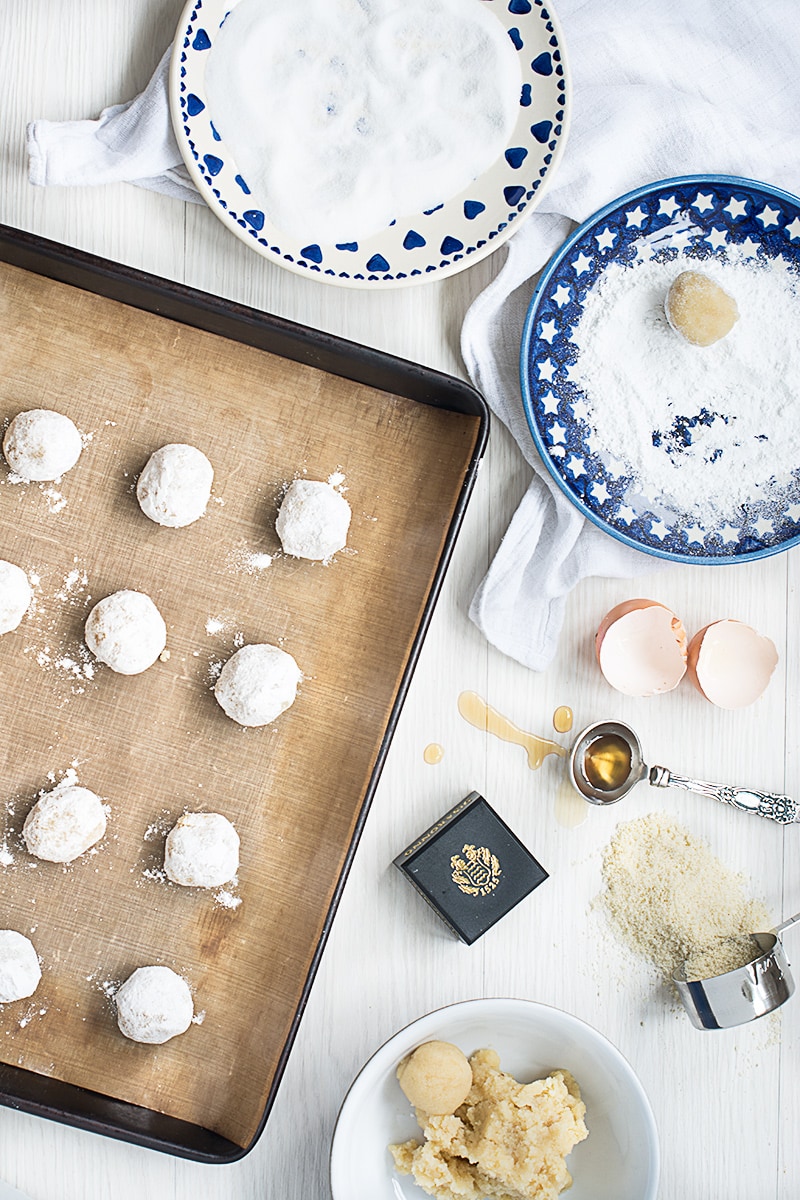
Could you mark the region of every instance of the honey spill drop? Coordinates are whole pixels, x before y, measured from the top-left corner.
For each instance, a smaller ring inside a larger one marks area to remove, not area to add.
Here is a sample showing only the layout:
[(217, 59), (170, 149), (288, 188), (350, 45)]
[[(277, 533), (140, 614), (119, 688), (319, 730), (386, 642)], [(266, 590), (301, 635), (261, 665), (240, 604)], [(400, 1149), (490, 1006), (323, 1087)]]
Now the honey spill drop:
[(553, 715), (553, 726), (556, 731), (560, 733), (565, 733), (571, 731), (573, 724), (573, 713), (570, 707), (565, 705), (560, 705), (555, 711)]
[(537, 769), (548, 755), (566, 756), (566, 750), (555, 742), (524, 731), (492, 707), (476, 693), (472, 691), (465, 691), (458, 696), (458, 712), (471, 725), (494, 735), (501, 739), (523, 747), (528, 755), (528, 764), (531, 769)]
[(423, 758), (426, 764), (435, 765), (442, 761), (444, 754), (444, 749), (440, 744), (432, 743), (425, 747), (423, 754)]
[(562, 826), (569, 828), (575, 828), (581, 824), (588, 818), (589, 804), (580, 796), (569, 782), (563, 782), (556, 795), (554, 811), (557, 822)]
[(630, 775), (632, 759), (631, 749), (627, 741), (617, 735), (609, 734), (600, 736), (590, 743), (584, 754), (584, 774), (589, 783), (598, 790), (613, 791), (624, 784)]

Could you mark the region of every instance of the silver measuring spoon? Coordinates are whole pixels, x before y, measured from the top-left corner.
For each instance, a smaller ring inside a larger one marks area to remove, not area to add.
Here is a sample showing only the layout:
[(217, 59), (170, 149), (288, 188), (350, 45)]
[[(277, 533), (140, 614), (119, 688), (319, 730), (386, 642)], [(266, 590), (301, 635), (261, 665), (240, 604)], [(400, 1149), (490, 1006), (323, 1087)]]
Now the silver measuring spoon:
[(799, 913), (776, 926), (770, 933), (752, 933), (748, 939), (752, 944), (752, 956), (743, 965), (718, 975), (702, 979), (687, 979), (687, 964), (683, 964), (671, 977), (694, 1027), (707, 1030), (729, 1028), (746, 1023), (776, 1010), (794, 993), (795, 986), (780, 934), (800, 920)]
[(690, 779), (673, 773), (663, 766), (648, 767), (644, 761), (639, 738), (629, 726), (617, 721), (601, 721), (588, 726), (576, 738), (569, 756), (568, 769), (571, 781), (579, 793), (590, 803), (604, 805), (615, 803), (621, 799), (640, 781), (646, 779), (654, 787), (674, 787), (704, 795), (745, 812), (786, 824), (800, 822), (800, 813), (793, 799), (784, 795)]

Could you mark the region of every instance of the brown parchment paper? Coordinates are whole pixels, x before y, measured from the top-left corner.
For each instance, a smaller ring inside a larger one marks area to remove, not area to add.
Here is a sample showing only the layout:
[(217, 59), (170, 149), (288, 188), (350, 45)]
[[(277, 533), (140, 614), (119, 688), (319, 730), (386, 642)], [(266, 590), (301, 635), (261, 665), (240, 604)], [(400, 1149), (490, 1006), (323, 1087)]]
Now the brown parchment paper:
[[(36, 577), (34, 606), (17, 630), (0, 638), (0, 797), (4, 820), (0, 892), (0, 925), (30, 935), (43, 962), (43, 981), (32, 999), (0, 1007), (0, 1059), (211, 1129), (245, 1147), (256, 1132), (317, 944), (476, 439), (477, 420), (416, 404), (2, 264), (0, 271), (0, 420), (32, 407), (52, 407), (70, 416), (89, 440), (77, 466), (56, 485), (14, 483), (0, 464), (0, 554)], [(214, 672), (241, 642), (278, 642), (296, 657), (304, 676), (296, 704), (269, 728), (242, 729), (224, 715), (211, 693)], [(167, 622), (169, 659), (132, 678), (90, 664), (82, 639), (83, 620), (94, 602), (121, 587), (142, 590), (153, 598)], [(22, 823), (37, 794), (71, 769), (110, 805), (109, 833), (96, 849), (67, 867), (34, 860), (20, 839)], [(273, 524), (282, 487), (298, 474), (322, 479), (342, 470), (353, 515), (348, 548), (328, 566), (282, 557)], [(133, 1044), (118, 1032), (109, 993), (132, 969), (150, 963), (168, 964), (190, 981), (200, 1022), (161, 1048)], [(140, 514), (134, 480), (153, 449), (173, 441), (194, 443), (215, 467), (214, 495), (205, 518), (182, 531), (159, 528)], [(173, 886), (160, 877), (165, 831), (186, 810), (224, 812), (241, 834), (241, 870), (228, 895)], [(254, 569), (253, 554), (276, 554), (268, 569)]]

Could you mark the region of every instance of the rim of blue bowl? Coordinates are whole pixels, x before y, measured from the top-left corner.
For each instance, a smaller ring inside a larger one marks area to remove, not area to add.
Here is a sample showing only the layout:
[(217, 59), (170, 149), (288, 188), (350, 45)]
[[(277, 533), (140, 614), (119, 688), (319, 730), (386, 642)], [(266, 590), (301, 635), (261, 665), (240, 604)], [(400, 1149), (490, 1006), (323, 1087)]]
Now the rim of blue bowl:
[(522, 403), (530, 434), (539, 455), (548, 472), (568, 500), (592, 523), (616, 540), (647, 555), (672, 562), (693, 565), (729, 565), (742, 562), (751, 562), (781, 553), (800, 543), (800, 533), (773, 545), (730, 555), (692, 555), (660, 549), (643, 543), (612, 526), (590, 508), (572, 490), (554, 466), (544, 444), (534, 414), (528, 367), (531, 346), (536, 339), (533, 334), (540, 298), (563, 259), (588, 230), (622, 206), (663, 188), (676, 187), (694, 184), (720, 184), (750, 188), (800, 207), (800, 198), (784, 189), (742, 176), (717, 174), (693, 174), (664, 178), (636, 188), (616, 198), (596, 211), (576, 228), (545, 266), (533, 293), (526, 315), (521, 339), (519, 365)]

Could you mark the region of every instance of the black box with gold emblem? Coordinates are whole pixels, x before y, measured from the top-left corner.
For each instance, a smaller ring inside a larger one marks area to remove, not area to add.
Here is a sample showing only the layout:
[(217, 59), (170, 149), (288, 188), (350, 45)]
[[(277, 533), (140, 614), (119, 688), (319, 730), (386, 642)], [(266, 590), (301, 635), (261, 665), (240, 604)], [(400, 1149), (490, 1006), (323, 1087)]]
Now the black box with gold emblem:
[(423, 896), (452, 931), (468, 945), (474, 942), (549, 876), (544, 869), (481, 795), (473, 791), (396, 857), (394, 863)]

